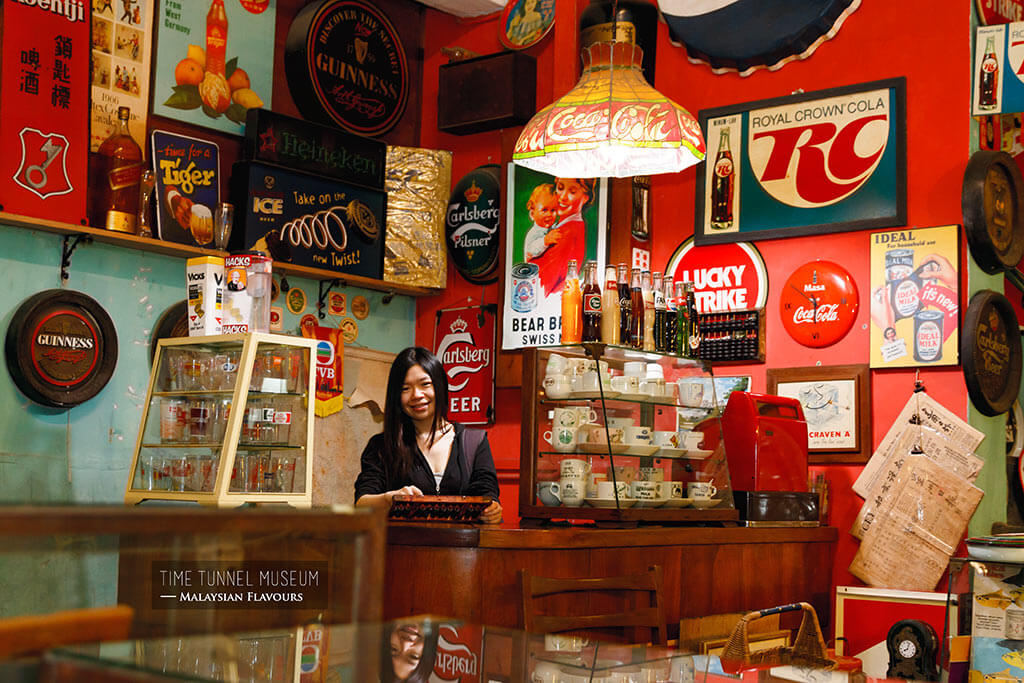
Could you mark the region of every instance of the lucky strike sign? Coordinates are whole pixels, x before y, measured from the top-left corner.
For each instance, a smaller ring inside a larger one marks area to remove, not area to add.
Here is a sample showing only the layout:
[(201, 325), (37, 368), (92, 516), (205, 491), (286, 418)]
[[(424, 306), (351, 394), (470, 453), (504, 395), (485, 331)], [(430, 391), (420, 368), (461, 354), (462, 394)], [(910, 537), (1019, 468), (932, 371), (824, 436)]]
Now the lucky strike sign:
[(699, 114), (708, 140), (708, 161), (699, 174), (695, 236), (698, 245), (901, 225), (905, 223), (905, 83), (901, 78), (703, 111)]
[(753, 245), (746, 243), (738, 243), (699, 247), (695, 246), (693, 238), (689, 238), (680, 245), (669, 260), (665, 273), (675, 282), (689, 281), (694, 283), (697, 308), (700, 313), (761, 309), (766, 305), (768, 287), (767, 272), (761, 255)]
[(89, 135), (89, 5), (78, 0), (50, 3), (33, 0), (4, 0), (2, 5), (4, 25), (0, 82), (0, 158), (0, 202), (4, 211), (71, 223), (85, 222), (86, 213), (85, 184)]
[(438, 311), (434, 353), (441, 361), (447, 374), (449, 403), (447, 417), (451, 420), (465, 424), (489, 424), (493, 422), (495, 335), (494, 311), (478, 307), (443, 309)]

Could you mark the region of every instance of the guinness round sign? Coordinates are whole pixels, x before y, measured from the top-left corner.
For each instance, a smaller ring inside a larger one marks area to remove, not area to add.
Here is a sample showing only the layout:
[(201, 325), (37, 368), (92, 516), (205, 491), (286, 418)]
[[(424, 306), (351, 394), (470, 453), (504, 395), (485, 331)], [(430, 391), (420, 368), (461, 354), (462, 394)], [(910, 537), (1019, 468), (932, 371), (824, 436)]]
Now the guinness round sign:
[(54, 289), (38, 293), (25, 300), (15, 312), (7, 332), (5, 349), (8, 366), (16, 385), (31, 400), (50, 407), (65, 408), (80, 404), (98, 394), (111, 378), (117, 359), (117, 338), (111, 319), (98, 302), (84, 294), (74, 291)]
[(470, 172), (458, 182), (452, 192), (447, 209), (445, 223), (448, 252), (457, 270), (471, 283), (484, 284), (495, 281), (500, 245), (499, 231), (501, 212), (500, 189), (497, 165), (484, 165)]
[(299, 11), (289, 28), (285, 49), (285, 70), (290, 93), (304, 118), (335, 125), (358, 134), (372, 136), (383, 134), (392, 128), (403, 115), (409, 92), (409, 73), (404, 48), (397, 32), (386, 16), (370, 3), (359, 0), (322, 0), (308, 5)]

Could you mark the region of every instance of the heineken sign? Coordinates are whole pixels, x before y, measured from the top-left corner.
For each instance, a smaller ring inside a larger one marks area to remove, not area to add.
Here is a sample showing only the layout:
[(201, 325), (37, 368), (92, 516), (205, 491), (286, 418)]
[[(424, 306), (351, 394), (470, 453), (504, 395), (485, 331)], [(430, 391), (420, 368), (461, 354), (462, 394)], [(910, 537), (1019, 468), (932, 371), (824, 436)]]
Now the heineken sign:
[(471, 283), (482, 284), (493, 282), (497, 279), (497, 267), (500, 241), (499, 230), (501, 212), (500, 189), (497, 165), (484, 165), (465, 175), (456, 185), (451, 195), (446, 215), (446, 238), (449, 255), (459, 273)]

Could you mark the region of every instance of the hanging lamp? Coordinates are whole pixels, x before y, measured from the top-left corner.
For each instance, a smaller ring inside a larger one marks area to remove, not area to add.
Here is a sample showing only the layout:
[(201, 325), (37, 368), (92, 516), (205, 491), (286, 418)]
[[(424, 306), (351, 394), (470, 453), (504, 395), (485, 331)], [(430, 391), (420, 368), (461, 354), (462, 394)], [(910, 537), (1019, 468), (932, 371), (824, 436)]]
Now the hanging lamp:
[(698, 123), (688, 111), (660, 93), (646, 82), (641, 71), (642, 48), (628, 42), (597, 42), (582, 51), (583, 72), (577, 85), (559, 99), (533, 116), (517, 140), (513, 153), (513, 163), (558, 177), (626, 177), (678, 172), (705, 159), (705, 143)]

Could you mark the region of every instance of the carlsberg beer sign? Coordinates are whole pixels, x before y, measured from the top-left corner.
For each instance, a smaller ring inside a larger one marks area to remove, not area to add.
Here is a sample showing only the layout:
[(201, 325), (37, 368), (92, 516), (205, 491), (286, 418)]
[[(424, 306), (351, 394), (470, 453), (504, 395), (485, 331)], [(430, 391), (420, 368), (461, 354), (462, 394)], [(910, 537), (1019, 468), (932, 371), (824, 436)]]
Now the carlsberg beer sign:
[(501, 208), (498, 165), (486, 165), (471, 171), (456, 184), (450, 198), (446, 215), (445, 227), (448, 252), (458, 272), (467, 280), (476, 284), (490, 283), (497, 279), (496, 269), (500, 243), (499, 231)]
[(471, 307), (438, 310), (434, 353), (441, 361), (446, 373), (448, 385), (448, 419), (465, 424), (488, 424), (493, 423), (495, 326), (493, 304), (491, 308)]

